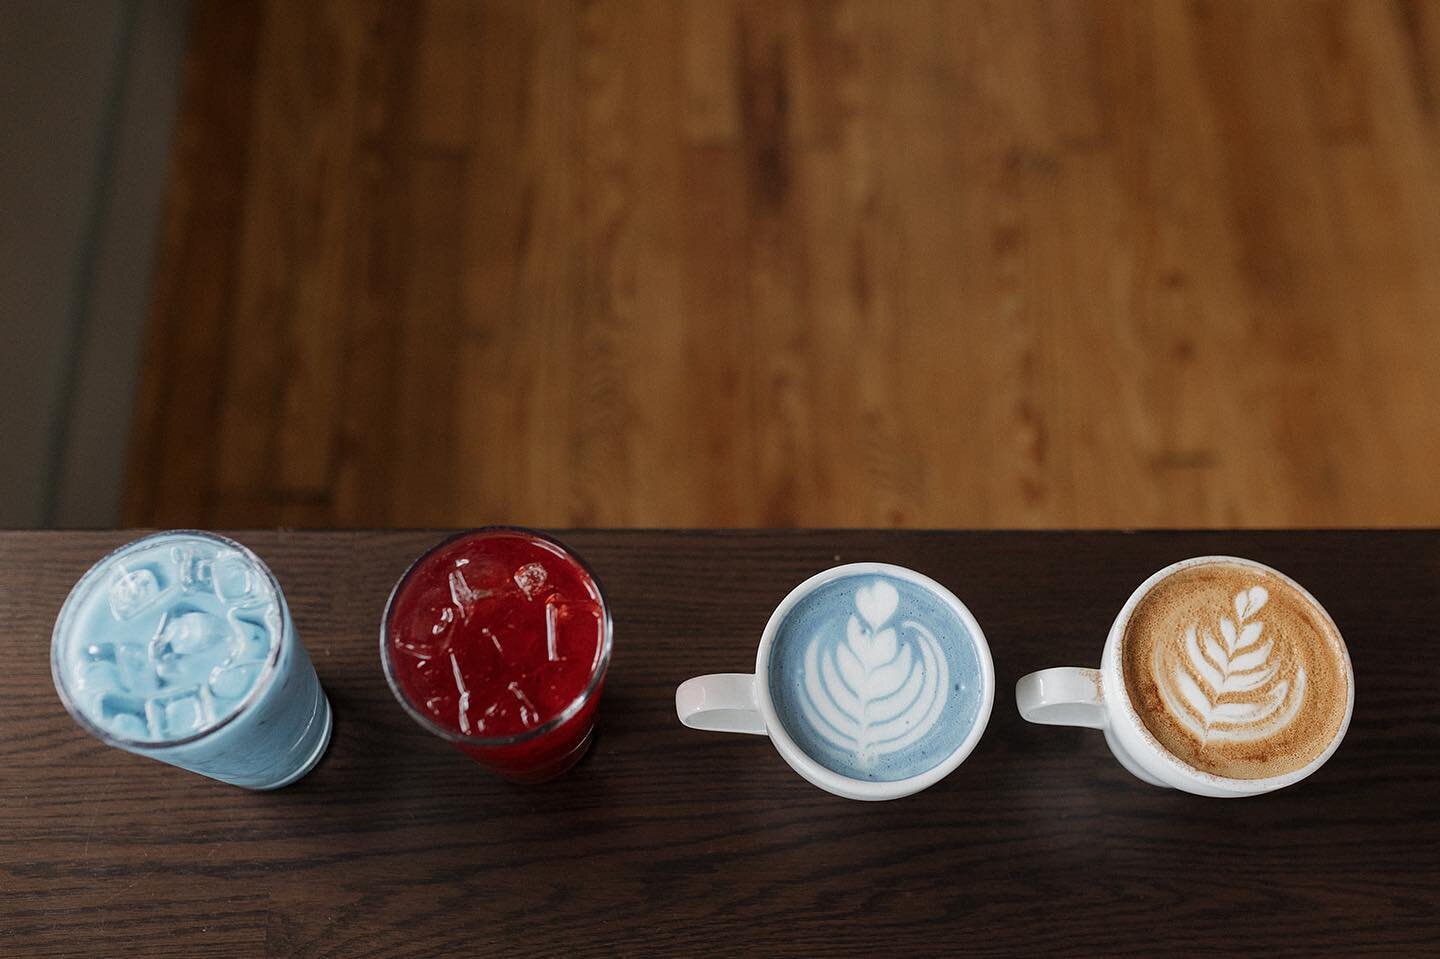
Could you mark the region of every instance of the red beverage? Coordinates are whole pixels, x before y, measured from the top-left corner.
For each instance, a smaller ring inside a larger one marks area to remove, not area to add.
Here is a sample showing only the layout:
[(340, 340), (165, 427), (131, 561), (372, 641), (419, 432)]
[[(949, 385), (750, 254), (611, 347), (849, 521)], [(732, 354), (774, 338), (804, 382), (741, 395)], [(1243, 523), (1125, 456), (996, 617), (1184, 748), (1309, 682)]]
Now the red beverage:
[(611, 621), (597, 582), (585, 566), (556, 541), (524, 529), (496, 527), (456, 535), (424, 554), (397, 583), (387, 606), (381, 635), (382, 659), (393, 693), (416, 720), (499, 774), (516, 781), (540, 782), (562, 774), (583, 756), (592, 738), (594, 716), (610, 655)]

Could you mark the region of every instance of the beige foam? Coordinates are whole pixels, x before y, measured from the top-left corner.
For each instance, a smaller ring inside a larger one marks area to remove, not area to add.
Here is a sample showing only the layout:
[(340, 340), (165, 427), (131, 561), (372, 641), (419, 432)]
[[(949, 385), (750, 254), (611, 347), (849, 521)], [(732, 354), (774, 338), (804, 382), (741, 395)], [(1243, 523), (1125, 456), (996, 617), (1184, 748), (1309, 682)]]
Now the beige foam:
[(1121, 666), (1128, 695), (1145, 725), (1163, 747), (1193, 767), (1227, 778), (1256, 779), (1280, 775), (1302, 768), (1321, 754), (1338, 733), (1344, 720), (1351, 683), (1343, 642), (1324, 612), (1286, 581), (1268, 572), (1239, 564), (1221, 561), (1185, 568), (1156, 584), (1136, 605), (1121, 641)]

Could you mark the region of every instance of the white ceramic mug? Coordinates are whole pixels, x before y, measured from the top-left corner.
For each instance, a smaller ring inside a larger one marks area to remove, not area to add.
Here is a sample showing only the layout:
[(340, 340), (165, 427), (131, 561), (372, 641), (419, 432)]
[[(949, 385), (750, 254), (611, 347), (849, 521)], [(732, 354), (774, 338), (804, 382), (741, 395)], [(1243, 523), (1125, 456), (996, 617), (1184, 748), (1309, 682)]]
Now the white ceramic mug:
[(1342, 640), (1341, 648), (1349, 695), (1340, 729), (1321, 754), (1305, 766), (1282, 775), (1258, 779), (1237, 779), (1218, 776), (1191, 766), (1165, 749), (1145, 726), (1130, 699), (1121, 671), (1119, 647), (1131, 616), (1141, 599), (1160, 581), (1190, 566), (1219, 562), (1251, 567), (1288, 583), (1334, 626), (1320, 603), (1291, 578), (1258, 562), (1230, 556), (1201, 556), (1177, 562), (1154, 573), (1132, 593), (1112, 625), (1104, 647), (1100, 669), (1060, 667), (1029, 673), (1016, 683), (1016, 703), (1022, 718), (1032, 723), (1100, 728), (1110, 749), (1124, 768), (1147, 783), (1200, 795), (1225, 798), (1259, 795), (1296, 783), (1313, 773), (1331, 756), (1345, 735), (1353, 711), (1354, 693), (1353, 670)]
[[(683, 724), (696, 729), (768, 735), (778, 752), (793, 769), (811, 783), (839, 796), (861, 800), (888, 800), (910, 795), (938, 782), (960, 765), (975, 747), (983, 733), (992, 709), (995, 683), (991, 656), (982, 630), (968, 609), (953, 593), (929, 577), (903, 567), (882, 563), (852, 563), (825, 570), (797, 585), (774, 610), (765, 626), (756, 654), (755, 672), (750, 674), (723, 673), (696, 677), (681, 683), (675, 694), (677, 715)], [(785, 729), (773, 703), (768, 680), (770, 652), (781, 625), (795, 605), (823, 585), (837, 579), (870, 574), (882, 574), (917, 585), (949, 607), (967, 628), (973, 640), (982, 685), (978, 714), (966, 737), (937, 765), (915, 776), (893, 781), (862, 780), (837, 773), (808, 756)]]

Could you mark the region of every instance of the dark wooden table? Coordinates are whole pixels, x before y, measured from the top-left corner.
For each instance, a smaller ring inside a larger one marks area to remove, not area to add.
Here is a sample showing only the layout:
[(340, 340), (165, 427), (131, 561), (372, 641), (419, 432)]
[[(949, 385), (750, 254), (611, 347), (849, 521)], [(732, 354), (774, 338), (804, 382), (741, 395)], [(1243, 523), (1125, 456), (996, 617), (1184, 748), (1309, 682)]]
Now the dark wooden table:
[[(594, 750), (568, 777), (543, 787), (515, 787), (492, 778), (415, 725), (391, 698), (377, 663), (377, 621), (392, 581), (437, 532), (238, 533), (275, 568), (336, 713), (335, 739), (324, 762), (301, 784), (274, 794), (251, 794), (102, 746), (75, 727), (54, 696), (47, 664), (51, 623), (70, 584), (104, 551), (130, 537), (119, 533), (0, 533), (0, 955), (217, 956), (1032, 954), (1419, 954), (1440, 946), (1440, 532), (973, 533), (925, 532), (630, 532), (566, 534), (599, 572), (616, 615), (616, 649)], [(1213, 551), (1253, 557), (1293, 574), (1325, 603), (1347, 638), (1357, 675), (1357, 704), (1347, 740), (1326, 767), (1298, 787), (1253, 800), (1215, 801), (1145, 786), (1121, 770), (1094, 731), (1028, 726), (1014, 712), (1014, 679), (1040, 666), (1097, 664), (1106, 629), (1131, 589), (1158, 566)], [(764, 739), (689, 731), (674, 719), (673, 687), (691, 674), (749, 670), (760, 631), (772, 607), (804, 576), (840, 561), (891, 560), (926, 572), (953, 588), (976, 614), (992, 646), (999, 686), (988, 732), (970, 759), (942, 784), (909, 799), (872, 805), (835, 798), (801, 781)]]

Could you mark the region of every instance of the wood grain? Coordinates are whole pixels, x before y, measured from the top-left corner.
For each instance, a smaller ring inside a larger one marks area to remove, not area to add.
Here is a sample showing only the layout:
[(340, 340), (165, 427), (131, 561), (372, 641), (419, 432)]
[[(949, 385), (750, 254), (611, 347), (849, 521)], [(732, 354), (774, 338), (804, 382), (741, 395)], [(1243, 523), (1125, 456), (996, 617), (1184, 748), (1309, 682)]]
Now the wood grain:
[(552, 525), (1175, 526), (1400, 525), (1440, 523), (1440, 62), (1440, 11), (1425, 1), (1234, 0), (925, 2), (701, 0), (596, 3), (330, 0), (318, 4), (202, 2), (197, 10), (124, 517), (129, 524), (363, 526), (520, 522)]
[[(565, 533), (595, 568), (615, 612), (616, 647), (593, 751), (570, 775), (543, 787), (519, 788), (492, 778), (409, 720), (392, 698), (378, 668), (375, 631), (389, 586), (438, 532), (239, 533), (274, 567), (337, 716), (330, 753), (304, 782), (274, 794), (250, 794), (101, 746), (75, 726), (54, 697), (48, 669), (48, 633), (69, 584), (126, 534), (0, 533), (0, 921), (0, 953), (9, 956), (399, 956), (488, 954), (554, 956), (798, 955), (1424, 955), (1440, 940), (1440, 819), (1435, 818), (1440, 678), (1440, 532), (1193, 533), (669, 532)], [(1184, 556), (1219, 552), (1251, 556), (1293, 574), (1323, 601), (1347, 638), (1356, 674), (1356, 713), (1344, 744), (1316, 775), (1293, 789), (1246, 801), (1209, 800), (1149, 787), (1122, 771), (1095, 731), (1029, 726), (1014, 713), (1013, 681), (1036, 667), (1096, 663), (1106, 630), (1131, 589), (1156, 568)], [(965, 599), (988, 635), (999, 682), (993, 718), (976, 752), (944, 782), (908, 800), (869, 804), (833, 798), (799, 779), (762, 738), (688, 731), (674, 719), (673, 687), (692, 674), (747, 669), (767, 615), (795, 582), (838, 561), (898, 561), (936, 577)]]

